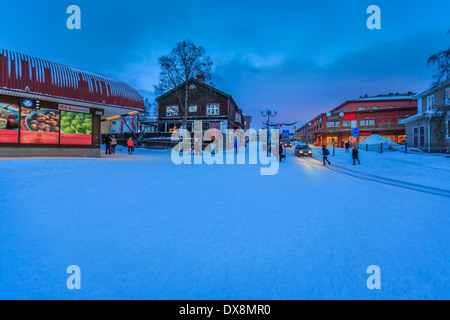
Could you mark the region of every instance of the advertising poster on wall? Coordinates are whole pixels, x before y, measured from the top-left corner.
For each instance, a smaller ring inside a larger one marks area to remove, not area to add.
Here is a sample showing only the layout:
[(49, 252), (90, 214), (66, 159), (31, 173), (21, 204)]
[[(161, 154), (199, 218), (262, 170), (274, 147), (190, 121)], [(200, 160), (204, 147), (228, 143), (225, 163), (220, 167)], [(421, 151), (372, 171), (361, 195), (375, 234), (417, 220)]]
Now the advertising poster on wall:
[(20, 126), (21, 130), (20, 135), (20, 143), (25, 144), (58, 144), (59, 140), (59, 111), (52, 109), (41, 109), (35, 110), (35, 108), (29, 108), (22, 106), (21, 109), (21, 115)]
[(84, 113), (68, 111), (61, 110), (61, 123), (60, 132), (61, 130), (60, 144), (69, 145), (92, 145), (92, 115)]
[(19, 108), (16, 104), (0, 103), (0, 143), (18, 143), (18, 139), (19, 135), (18, 133), (19, 127)]

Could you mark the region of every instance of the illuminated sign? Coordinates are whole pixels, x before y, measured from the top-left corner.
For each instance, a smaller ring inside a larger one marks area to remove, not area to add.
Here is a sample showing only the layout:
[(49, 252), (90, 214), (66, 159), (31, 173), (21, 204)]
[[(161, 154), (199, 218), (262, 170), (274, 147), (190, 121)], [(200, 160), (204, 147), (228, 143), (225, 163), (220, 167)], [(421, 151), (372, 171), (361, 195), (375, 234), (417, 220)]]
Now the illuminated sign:
[(59, 105), (58, 109), (64, 111), (68, 111), (82, 113), (90, 114), (90, 110), (89, 108), (79, 107), (72, 106), (60, 104)]
[(39, 110), (40, 106), (40, 101), (33, 100), (27, 99), (23, 99), (25, 100), (21, 100), (20, 105), (21, 103), (21, 107), (28, 109), (37, 110)]

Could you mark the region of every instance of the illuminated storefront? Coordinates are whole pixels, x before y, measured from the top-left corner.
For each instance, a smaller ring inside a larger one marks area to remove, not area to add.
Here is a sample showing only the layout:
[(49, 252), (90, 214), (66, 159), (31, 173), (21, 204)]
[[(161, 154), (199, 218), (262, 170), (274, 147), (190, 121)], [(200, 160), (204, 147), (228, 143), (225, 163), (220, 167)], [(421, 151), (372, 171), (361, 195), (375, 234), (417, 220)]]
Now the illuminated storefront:
[(77, 156), (100, 157), (100, 122), (105, 119), (126, 114), (135, 114), (144, 110), (144, 103), (140, 96), (134, 89), (119, 81), (47, 61), (0, 49), (0, 157), (21, 156)]

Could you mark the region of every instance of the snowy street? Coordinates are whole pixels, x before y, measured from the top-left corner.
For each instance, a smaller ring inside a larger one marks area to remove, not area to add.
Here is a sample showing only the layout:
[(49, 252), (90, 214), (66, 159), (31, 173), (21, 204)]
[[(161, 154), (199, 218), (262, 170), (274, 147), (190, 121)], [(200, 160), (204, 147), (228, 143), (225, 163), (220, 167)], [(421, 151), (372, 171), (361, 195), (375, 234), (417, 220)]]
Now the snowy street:
[[(314, 149), (314, 158), (296, 158), (291, 150), (275, 176), (260, 176), (260, 165), (174, 165), (167, 150), (138, 150), (131, 156), (121, 147), (119, 153), (98, 159), (0, 160), (0, 299), (300, 299), (450, 299), (450, 182), (449, 158), (392, 153), (361, 152), (361, 165), (353, 167), (343, 149), (337, 150), (336, 157), (330, 156), (331, 170), (321, 165), (319, 149)], [(80, 265), (82, 290), (68, 291), (66, 268), (71, 265)], [(381, 267), (381, 290), (369, 290), (366, 285), (367, 269), (371, 264)], [(423, 192), (427, 187), (437, 188), (432, 193)], [(393, 179), (388, 183), (376, 182), (382, 178)]]

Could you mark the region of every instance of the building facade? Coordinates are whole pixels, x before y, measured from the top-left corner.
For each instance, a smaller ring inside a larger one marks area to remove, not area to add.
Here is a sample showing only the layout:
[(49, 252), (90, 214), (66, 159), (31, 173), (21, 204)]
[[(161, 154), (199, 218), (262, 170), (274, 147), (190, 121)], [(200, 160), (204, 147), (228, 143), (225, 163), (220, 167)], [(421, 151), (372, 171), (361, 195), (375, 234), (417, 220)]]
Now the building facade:
[[(202, 121), (202, 130), (216, 129), (224, 133), (229, 129), (245, 129), (245, 127), (250, 125), (251, 118), (244, 116), (242, 111), (237, 105), (232, 96), (217, 89), (205, 83), (204, 78), (200, 77), (197, 79), (191, 79), (185, 83), (157, 98), (158, 108), (158, 133), (162, 136), (168, 136), (175, 130), (182, 126), (182, 116), (184, 101), (181, 104), (178, 96), (179, 92), (184, 93), (187, 85), (189, 92), (189, 107), (187, 111), (187, 130), (193, 132), (194, 121)], [(175, 90), (179, 90), (178, 94)]]
[(422, 151), (431, 152), (449, 152), (450, 148), (450, 79), (443, 83), (414, 96), (418, 103), (418, 114), (403, 120), (406, 128), (406, 141), (410, 147), (420, 148)]
[(144, 110), (144, 103), (141, 97), (134, 89), (122, 82), (99, 75), (41, 59), (10, 51), (0, 49), (0, 157), (23, 156), (76, 156), (99, 157), (101, 140), (100, 132), (101, 122), (106, 119), (127, 115), (136, 114)]
[[(399, 143), (404, 143), (406, 138), (405, 131), (405, 126), (401, 121), (417, 113), (417, 106), (416, 102), (413, 98), (413, 92), (405, 94), (396, 94), (380, 95), (373, 97), (361, 97), (358, 99), (346, 101), (329, 112), (320, 114), (297, 130), (300, 140), (308, 144), (325, 145), (331, 146), (334, 142), (339, 147), (348, 140), (353, 144), (359, 143), (372, 134), (377, 134), (389, 138), (393, 141)], [(354, 139), (353, 130), (359, 128), (359, 136)]]

